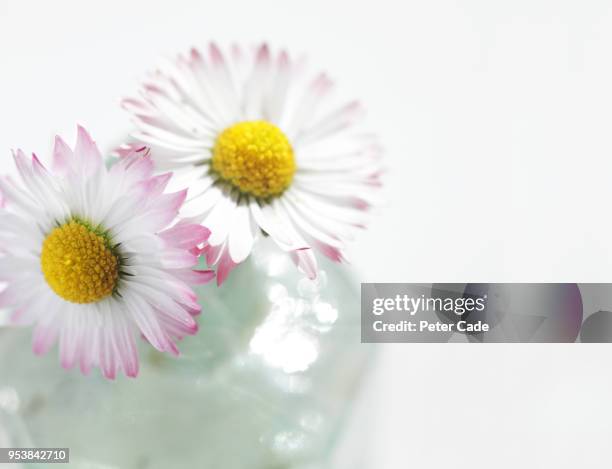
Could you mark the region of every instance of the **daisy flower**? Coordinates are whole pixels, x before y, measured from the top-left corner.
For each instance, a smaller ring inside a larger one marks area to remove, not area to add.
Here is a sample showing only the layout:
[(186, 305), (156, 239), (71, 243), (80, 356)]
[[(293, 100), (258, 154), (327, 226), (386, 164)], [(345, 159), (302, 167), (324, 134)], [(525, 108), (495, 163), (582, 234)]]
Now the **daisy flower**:
[(247, 258), (257, 236), (263, 233), (272, 237), (279, 247), (288, 252), (301, 270), (313, 279), (318, 271), (313, 247), (336, 262), (346, 258), (345, 246), (356, 230), (367, 222), (366, 209), (377, 203), (380, 171), (380, 149), (375, 137), (363, 131), (357, 124), (362, 109), (357, 101), (337, 103), (331, 95), (333, 84), (325, 74), (308, 75), (303, 60), (292, 60), (284, 50), (273, 55), (266, 43), (248, 52), (235, 45), (227, 54), (212, 43), (205, 54), (193, 48), (188, 55), (168, 61), (142, 84), (139, 97), (125, 99), (122, 106), (133, 115), (137, 130), (132, 135), (137, 142), (123, 146), (123, 151), (143, 143), (150, 147), (157, 166), (175, 171), (181, 183), (191, 188), (190, 195), (181, 213), (211, 229), (211, 235), (205, 253), (209, 265), (218, 265), (217, 280), (220, 285), (232, 269)]
[(189, 285), (204, 283), (212, 278), (212, 272), (193, 270), (198, 261), (199, 247), (210, 233), (202, 226), (181, 221), (173, 224), (187, 192), (164, 193), (171, 174), (153, 175), (153, 164), (145, 148), (137, 149), (107, 169), (98, 148), (84, 129), (79, 126), (76, 145), (73, 152), (58, 136), (55, 142), (52, 171), (47, 170), (34, 154), (30, 159), (20, 150), (13, 154), (22, 184), (9, 179), (0, 179), (0, 188), (6, 199), (6, 207), (0, 210), (0, 279), (6, 286), (0, 293), (0, 307), (10, 308), (12, 323), (24, 325), (34, 324), (33, 349), (36, 354), (46, 353), (58, 339), (61, 364), (66, 369), (78, 363), (84, 375), (94, 366), (100, 366), (105, 377), (113, 379), (119, 370), (131, 377), (138, 375), (139, 363), (134, 335), (139, 332), (158, 350), (178, 354), (175, 341), (198, 331), (194, 316), (201, 310)]

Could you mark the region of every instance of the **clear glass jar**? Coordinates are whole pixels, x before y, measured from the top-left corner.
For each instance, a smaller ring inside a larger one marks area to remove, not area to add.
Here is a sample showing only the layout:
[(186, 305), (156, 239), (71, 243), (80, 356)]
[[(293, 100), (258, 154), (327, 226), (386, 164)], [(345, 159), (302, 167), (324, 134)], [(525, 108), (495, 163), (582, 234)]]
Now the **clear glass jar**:
[(104, 380), (96, 369), (86, 378), (77, 369), (66, 372), (60, 367), (56, 349), (41, 359), (31, 354), (31, 329), (0, 328), (0, 442), (3, 446), (70, 447), (71, 467), (162, 469), (256, 469), (325, 468), (342, 431), (353, 398), (358, 390), (372, 348), (360, 342), (358, 281), (349, 275), (347, 268), (322, 260), (320, 279), (314, 282), (302, 277), (287, 257), (267, 239), (260, 241), (249, 260), (234, 270), (221, 289), (211, 284), (198, 289), (203, 311), (199, 318), (200, 332), (181, 341), (179, 359), (157, 352), (144, 342), (140, 344), (141, 369), (138, 379), (118, 378), (115, 382)]

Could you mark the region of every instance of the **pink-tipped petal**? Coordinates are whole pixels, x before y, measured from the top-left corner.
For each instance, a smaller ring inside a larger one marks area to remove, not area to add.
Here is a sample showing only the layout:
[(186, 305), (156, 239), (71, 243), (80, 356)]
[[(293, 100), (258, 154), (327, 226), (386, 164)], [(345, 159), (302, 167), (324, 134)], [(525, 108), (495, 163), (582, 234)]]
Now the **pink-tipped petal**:
[(181, 270), (177, 270), (173, 271), (173, 275), (181, 280), (186, 283), (192, 285), (200, 285), (205, 284), (211, 281), (215, 276), (215, 272), (211, 270), (192, 270), (185, 269)]
[(267, 43), (262, 43), (259, 47), (256, 56), (256, 62), (261, 65), (264, 64), (268, 64), (270, 60), (270, 51), (269, 47)]
[(76, 161), (77, 165), (81, 168), (84, 175), (88, 176), (96, 172), (102, 165), (103, 161), (102, 156), (94, 141), (89, 134), (80, 124), (77, 129), (77, 140), (74, 153), (75, 153)]
[(216, 246), (206, 245), (202, 251), (205, 256), (206, 262), (209, 266), (216, 265), (219, 261), (223, 252), (225, 246), (223, 244)]
[(158, 197), (156, 201), (155, 212), (159, 219), (159, 225), (166, 226), (176, 217), (180, 208), (183, 204), (187, 195), (187, 189), (181, 191), (169, 194), (165, 194)]
[(316, 279), (318, 272), (318, 268), (316, 259), (311, 248), (290, 251), (290, 256), (300, 271), (305, 274), (308, 278), (312, 280)]
[(158, 235), (170, 245), (177, 248), (186, 249), (191, 249), (205, 242), (210, 235), (210, 230), (200, 225), (185, 223), (180, 223), (166, 230)]
[(220, 49), (216, 43), (212, 42), (209, 45), (209, 51), (211, 62), (216, 65), (220, 65), (224, 63), (224, 60), (223, 55)]
[(114, 380), (116, 377), (116, 372), (118, 367), (117, 356), (112, 338), (112, 331), (105, 329), (101, 330), (100, 339), (100, 364), (104, 377), (110, 380)]
[(137, 351), (133, 336), (131, 334), (125, 321), (122, 318), (115, 329), (115, 342), (117, 346), (121, 366), (127, 377), (137, 377), (139, 370), (139, 363)]
[(151, 177), (153, 173), (154, 166), (149, 154), (149, 151), (147, 147), (141, 147), (137, 148), (133, 148), (123, 155), (117, 163), (111, 167), (110, 171), (111, 177), (121, 177), (123, 174), (127, 179), (133, 183), (143, 181)]
[(172, 173), (166, 173), (151, 178), (142, 182), (142, 187), (145, 192), (147, 197), (155, 197), (161, 195), (165, 189), (168, 183), (172, 176)]
[(60, 136), (56, 136), (54, 145), (53, 154), (53, 161), (52, 166), (53, 170), (60, 174), (65, 175), (68, 171), (71, 165), (74, 160), (74, 156), (73, 152), (70, 148), (64, 141)]
[(46, 354), (56, 341), (58, 334), (58, 329), (57, 324), (52, 324), (48, 325), (38, 324), (34, 330), (32, 345), (33, 352), (37, 355), (41, 355)]
[(180, 249), (166, 249), (160, 256), (160, 260), (165, 269), (177, 269), (190, 268), (197, 265), (198, 258), (191, 253), (187, 251)]
[(97, 330), (90, 328), (86, 328), (83, 332), (83, 336), (81, 339), (81, 345), (82, 345), (79, 356), (79, 367), (82, 374), (87, 375), (89, 374), (94, 364), (94, 350), (97, 350), (97, 343), (95, 339)]
[(81, 338), (76, 330), (72, 330), (65, 325), (60, 334), (60, 338), (59, 342), (60, 348), (60, 358), (61, 366), (65, 369), (71, 369), (76, 362), (78, 345)]
[(32, 167), (30, 161), (21, 149), (17, 149), (19, 150), (13, 152), (13, 156), (16, 166), (21, 177), (23, 181), (27, 184), (32, 184)]
[(146, 151), (147, 147), (141, 144), (137, 143), (127, 143), (129, 144), (124, 144), (118, 147), (113, 150), (113, 154), (117, 157), (122, 158), (133, 155), (135, 153), (141, 153)]
[(225, 253), (219, 262), (217, 270), (217, 285), (220, 286), (225, 282), (230, 273), (238, 264), (233, 262), (229, 254), (230, 253)]

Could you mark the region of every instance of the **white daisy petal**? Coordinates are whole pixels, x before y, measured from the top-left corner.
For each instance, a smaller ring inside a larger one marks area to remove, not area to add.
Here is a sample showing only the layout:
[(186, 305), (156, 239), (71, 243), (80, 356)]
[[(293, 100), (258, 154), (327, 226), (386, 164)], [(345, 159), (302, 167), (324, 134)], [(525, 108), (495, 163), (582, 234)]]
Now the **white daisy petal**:
[(144, 134), (149, 135), (158, 140), (152, 141), (163, 141), (172, 144), (174, 148), (182, 148), (186, 151), (197, 152), (201, 153), (205, 148), (210, 148), (212, 141), (213, 140), (202, 136), (192, 135), (188, 136), (180, 135), (179, 134), (151, 124), (141, 119), (137, 119), (136, 122), (140, 130)]
[(270, 51), (267, 44), (262, 44), (258, 49), (256, 53), (253, 69), (251, 74), (244, 86), (244, 97), (243, 110), (244, 116), (247, 120), (252, 119), (256, 119), (263, 114), (265, 107), (264, 105), (266, 90), (269, 83), (271, 68), (271, 62)]
[(276, 243), (285, 251), (290, 251), (308, 248), (306, 243), (298, 237), (296, 237), (288, 225), (289, 223), (287, 219), (283, 218), (282, 214), (279, 215), (275, 207), (271, 204), (260, 207), (256, 201), (251, 201), (250, 206), (251, 212), (255, 220), (261, 229), (273, 238)]
[(296, 226), (299, 228), (302, 233), (306, 233), (313, 238), (330, 246), (336, 248), (342, 248), (344, 243), (338, 238), (333, 237), (328, 231), (320, 227), (318, 223), (311, 218), (304, 216), (303, 212), (299, 212), (295, 206), (290, 202), (286, 200), (282, 200), (281, 203)]
[(295, 146), (300, 146), (311, 142), (315, 142), (323, 140), (349, 127), (363, 114), (363, 110), (358, 102), (354, 101), (346, 105), (339, 109), (332, 112), (307, 128), (302, 130), (296, 137), (295, 142)]
[(132, 377), (137, 376), (139, 369), (139, 360), (131, 324), (127, 320), (125, 315), (111, 307), (109, 309), (111, 313), (108, 317), (113, 320), (113, 332), (112, 336), (115, 344), (115, 349), (119, 356), (119, 360), (121, 367), (127, 376)]
[(286, 195), (289, 200), (293, 201), (295, 205), (300, 207), (300, 210), (307, 212), (314, 218), (318, 217), (326, 221), (324, 223), (332, 223), (332, 230), (337, 230), (339, 225), (349, 225), (348, 229), (361, 228), (368, 224), (370, 217), (367, 212), (351, 206), (330, 203), (323, 197), (318, 196), (302, 190), (298, 187), (293, 187)]
[(125, 306), (130, 313), (133, 319), (142, 333), (151, 344), (159, 351), (173, 352), (176, 350), (170, 339), (157, 318), (153, 306), (134, 293), (128, 292), (123, 298)]
[(288, 125), (286, 130), (290, 138), (295, 137), (301, 130), (309, 125), (322, 101), (326, 98), (332, 89), (333, 85), (330, 79), (324, 74), (319, 74), (310, 84), (306, 89), (302, 98), (295, 110), (291, 120)]
[(226, 119), (232, 119), (240, 110), (239, 102), (235, 88), (234, 79), (222, 51), (214, 42), (209, 45), (209, 54), (210, 60), (209, 75), (217, 91), (216, 95), (222, 98)]
[(253, 226), (249, 207), (245, 204), (240, 204), (235, 208), (233, 221), (230, 228), (228, 243), (229, 253), (233, 262), (238, 264), (247, 258), (251, 251), (255, 235), (253, 231)]
[(202, 221), (202, 225), (209, 229), (211, 231), (211, 235), (208, 241), (209, 244), (215, 246), (224, 242), (227, 237), (231, 227), (228, 221), (233, 219), (236, 203), (230, 195), (228, 193), (222, 197), (212, 209), (209, 215)]
[(157, 146), (162, 147), (177, 152), (182, 152), (190, 154), (199, 149), (204, 151), (206, 147), (204, 141), (199, 148), (192, 145), (183, 143), (179, 144), (174, 141), (169, 141), (164, 139), (163, 135), (160, 136), (158, 132), (154, 134), (140, 131), (142, 132), (136, 132), (132, 134), (133, 138), (143, 142), (148, 145)]
[(0, 177), (0, 190), (4, 196), (3, 198), (10, 199), (15, 208), (22, 212), (35, 214), (39, 212), (39, 207), (36, 201), (31, 195), (16, 187), (11, 179)]
[[(208, 122), (208, 126), (214, 128), (224, 125), (225, 114), (220, 101), (218, 95), (214, 94), (214, 87), (210, 83), (210, 77), (205, 73), (206, 68), (202, 55), (192, 53), (189, 59), (184, 59), (180, 57), (174, 62), (165, 62), (164, 71), (168, 73), (171, 80), (164, 80), (168, 84), (177, 83), (183, 101), (191, 105), (184, 108), (196, 110), (203, 120)], [(195, 119), (197, 114), (193, 114)]]
[(382, 201), (376, 187), (371, 187), (370, 190), (362, 185), (344, 182), (337, 182), (332, 185), (325, 182), (327, 181), (299, 181), (295, 187), (307, 192), (327, 198), (335, 198), (350, 205), (352, 201), (356, 201), (354, 205), (359, 206), (360, 201), (369, 206), (381, 205)]
[(216, 186), (212, 186), (206, 190), (200, 195), (188, 200), (181, 209), (181, 216), (188, 218), (197, 217), (201, 216), (201, 218), (213, 208), (215, 207), (217, 203), (225, 198), (223, 190)]
[(264, 110), (263, 115), (273, 123), (279, 125), (282, 120), (283, 115), (286, 106), (287, 96), (291, 82), (291, 65), (289, 57), (286, 51), (281, 51), (279, 54), (275, 71), (275, 75), (271, 81), (264, 104)]
[(192, 106), (180, 102), (172, 101), (168, 96), (155, 92), (147, 93), (148, 108), (154, 112), (149, 111), (148, 116), (142, 116), (139, 120), (141, 124), (147, 123), (160, 129), (165, 125), (180, 132), (181, 135), (198, 135), (206, 138), (214, 136), (214, 126), (209, 117), (196, 112)]
[(20, 309), (14, 310), (10, 320), (14, 324), (22, 326), (31, 325), (40, 320), (44, 316), (54, 317), (60, 310), (62, 304), (53, 297), (39, 277), (31, 275), (29, 278), (30, 292), (29, 296), (20, 303), (22, 307)]

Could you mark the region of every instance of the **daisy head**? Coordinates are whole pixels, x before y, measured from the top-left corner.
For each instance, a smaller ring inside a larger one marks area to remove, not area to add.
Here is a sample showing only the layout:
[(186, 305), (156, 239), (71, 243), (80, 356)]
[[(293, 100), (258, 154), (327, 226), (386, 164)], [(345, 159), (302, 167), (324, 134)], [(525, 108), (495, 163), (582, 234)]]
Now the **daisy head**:
[(140, 148), (126, 155), (108, 170), (97, 147), (85, 130), (79, 126), (76, 145), (73, 151), (57, 136), (54, 149), (52, 170), (47, 170), (34, 154), (30, 159), (20, 150), (13, 154), (21, 180), (0, 179), (0, 188), (6, 199), (6, 206), (0, 210), (0, 281), (6, 285), (0, 292), (0, 306), (12, 311), (11, 322), (24, 325), (34, 324), (33, 350), (38, 354), (45, 353), (58, 339), (61, 365), (67, 369), (78, 363), (84, 374), (93, 366), (99, 366), (107, 378), (114, 378), (119, 369), (132, 378), (138, 374), (138, 358), (135, 337), (139, 331), (157, 350), (178, 354), (175, 341), (198, 330), (193, 316), (201, 310), (189, 285), (207, 282), (213, 276), (211, 272), (194, 270), (201, 247), (210, 234), (201, 225), (174, 221), (187, 192), (164, 193), (171, 174), (153, 175), (153, 164), (146, 149)]
[(211, 229), (211, 235), (205, 253), (209, 265), (218, 265), (217, 278), (220, 284), (235, 266), (247, 258), (258, 235), (268, 235), (284, 250), (288, 252), (299, 268), (311, 278), (317, 277), (317, 264), (312, 247), (335, 261), (345, 260), (345, 244), (367, 221), (366, 210), (377, 202), (380, 170), (380, 149), (375, 137), (365, 131), (357, 124), (362, 110), (358, 101), (336, 102), (332, 96), (333, 84), (325, 74), (308, 75), (302, 60), (293, 60), (284, 50), (274, 54), (265, 44), (248, 51), (236, 46), (225, 53), (212, 43), (205, 53), (194, 49), (188, 54), (167, 62), (142, 85), (139, 97), (124, 99), (123, 106), (133, 115), (137, 130), (132, 136), (139, 142), (124, 146), (123, 152), (144, 143), (152, 149), (152, 156), (160, 168), (174, 169), (181, 184), (189, 185), (192, 191), (181, 213)]

